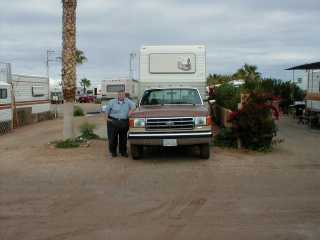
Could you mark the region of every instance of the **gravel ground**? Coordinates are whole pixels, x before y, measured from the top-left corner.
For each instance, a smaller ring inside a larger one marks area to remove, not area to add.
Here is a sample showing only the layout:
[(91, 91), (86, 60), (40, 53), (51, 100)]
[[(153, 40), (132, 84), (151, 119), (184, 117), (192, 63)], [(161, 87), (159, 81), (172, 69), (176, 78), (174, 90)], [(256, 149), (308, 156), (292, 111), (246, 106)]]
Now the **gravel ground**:
[[(216, 148), (212, 148), (212, 158), (206, 161), (200, 160), (191, 149), (155, 149), (148, 151), (144, 160), (135, 161), (130, 158), (117, 158), (111, 159), (104, 141), (94, 141), (89, 148), (70, 149), (66, 150), (52, 148), (47, 142), (60, 138), (62, 130), (62, 121), (58, 119), (21, 128), (0, 138), (0, 239), (11, 240), (56, 240), (70, 239), (74, 240), (103, 239), (226, 239), (311, 239), (320, 240), (320, 151), (319, 147), (320, 131), (311, 131), (304, 126), (298, 125), (291, 119), (284, 118), (279, 122), (280, 136), (286, 140), (272, 152), (266, 154)], [(103, 134), (105, 130), (103, 115), (76, 118), (77, 126), (86, 119), (99, 125), (98, 132)]]

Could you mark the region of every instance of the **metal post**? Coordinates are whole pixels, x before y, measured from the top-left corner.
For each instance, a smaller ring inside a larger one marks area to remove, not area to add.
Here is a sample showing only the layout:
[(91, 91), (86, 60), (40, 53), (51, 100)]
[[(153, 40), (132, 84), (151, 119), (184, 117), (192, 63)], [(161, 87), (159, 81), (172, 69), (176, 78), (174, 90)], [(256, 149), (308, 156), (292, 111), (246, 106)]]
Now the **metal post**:
[[(312, 68), (311, 75), (311, 82), (312, 80), (311, 85), (311, 95), (313, 95), (313, 88), (314, 76), (313, 78), (314, 74), (314, 70)], [(313, 106), (313, 100), (311, 100), (311, 111), (314, 111), (312, 110)]]
[(50, 59), (50, 54), (52, 54), (56, 52), (55, 50), (49, 50), (49, 48), (46, 52), (46, 72), (48, 80), (48, 97), (50, 101), (50, 62), (57, 62), (62, 59), (60, 58), (62, 57), (57, 57), (53, 59)]
[(135, 60), (136, 54), (134, 53), (130, 53), (129, 64), (129, 79), (133, 80), (134, 78), (135, 64)]
[(49, 72), (49, 62), (55, 61), (53, 60), (52, 60), (49, 58), (51, 53), (55, 53), (55, 51), (53, 50), (47, 50), (46, 53), (46, 65), (47, 75), (48, 79), (50, 79)]
[(293, 70), (293, 84), (295, 81), (295, 70)]
[(12, 83), (12, 76), (11, 67), (11, 63), (7, 63), (7, 83)]

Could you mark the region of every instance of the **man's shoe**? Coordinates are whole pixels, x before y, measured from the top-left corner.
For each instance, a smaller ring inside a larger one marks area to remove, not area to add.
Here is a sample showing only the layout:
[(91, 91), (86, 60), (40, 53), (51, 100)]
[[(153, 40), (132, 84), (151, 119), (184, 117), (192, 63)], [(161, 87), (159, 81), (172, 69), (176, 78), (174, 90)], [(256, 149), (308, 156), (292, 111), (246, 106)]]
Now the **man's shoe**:
[(127, 158), (128, 157), (128, 153), (123, 153), (121, 154), (122, 156)]
[(112, 157), (117, 157), (117, 153), (112, 153)]

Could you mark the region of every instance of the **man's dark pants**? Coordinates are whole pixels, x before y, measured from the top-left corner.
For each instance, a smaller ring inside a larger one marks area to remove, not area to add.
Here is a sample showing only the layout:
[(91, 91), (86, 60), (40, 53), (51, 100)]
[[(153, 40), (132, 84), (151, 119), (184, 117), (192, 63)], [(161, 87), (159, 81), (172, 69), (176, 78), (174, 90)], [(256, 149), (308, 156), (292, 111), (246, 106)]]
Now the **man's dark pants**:
[[(117, 153), (117, 147), (119, 143), (119, 151), (122, 155), (123, 154), (127, 153), (127, 133), (129, 128), (128, 125), (128, 121), (126, 120), (112, 120), (107, 122), (107, 129), (109, 145), (109, 149), (111, 153)], [(123, 122), (117, 122), (119, 121), (125, 121)], [(125, 127), (122, 126), (124, 125)]]

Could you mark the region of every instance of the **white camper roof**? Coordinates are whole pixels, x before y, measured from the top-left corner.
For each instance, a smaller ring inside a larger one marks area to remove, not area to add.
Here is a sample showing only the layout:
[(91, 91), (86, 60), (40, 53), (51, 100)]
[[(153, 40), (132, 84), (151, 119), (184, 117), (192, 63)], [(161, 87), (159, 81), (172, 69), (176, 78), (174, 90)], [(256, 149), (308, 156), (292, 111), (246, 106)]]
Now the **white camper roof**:
[(142, 46), (140, 50), (142, 52), (151, 52), (153, 53), (158, 51), (162, 53), (167, 52), (169, 53), (174, 52), (176, 53), (178, 51), (184, 52), (188, 51), (193, 52), (201, 52), (205, 51), (206, 48), (205, 45), (144, 45), (146, 46)]
[(145, 45), (141, 46), (141, 49), (149, 48), (158, 49), (156, 48), (160, 49), (164, 48), (168, 49), (171, 48), (175, 49), (184, 48), (182, 49), (189, 48), (205, 48), (205, 45)]
[(9, 87), (11, 85), (5, 82), (1, 82), (0, 80), (0, 86), (5, 87)]

